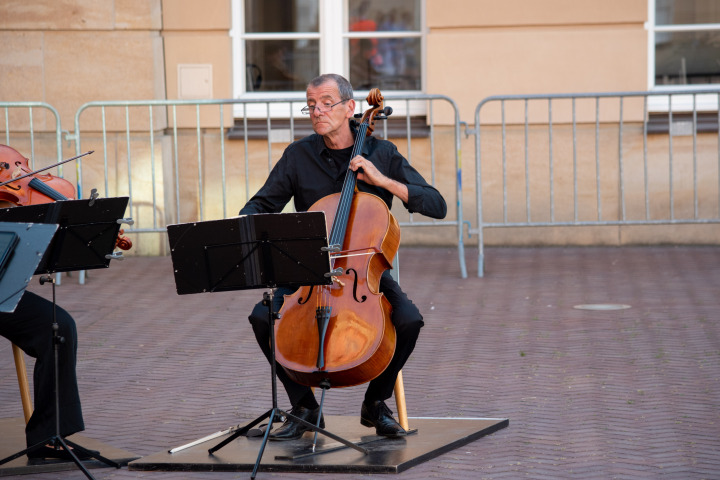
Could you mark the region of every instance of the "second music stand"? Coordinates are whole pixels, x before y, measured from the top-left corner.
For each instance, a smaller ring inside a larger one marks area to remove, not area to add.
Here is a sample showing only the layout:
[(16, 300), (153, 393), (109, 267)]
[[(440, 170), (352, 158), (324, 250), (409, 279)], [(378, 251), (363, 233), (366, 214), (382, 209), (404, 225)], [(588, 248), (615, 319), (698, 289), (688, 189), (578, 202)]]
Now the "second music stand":
[(300, 212), (296, 213), (258, 214), (221, 220), (172, 225), (167, 226), (178, 294), (200, 293), (259, 288), (271, 288), (263, 296), (263, 304), (267, 306), (270, 327), (272, 392), (272, 408), (259, 417), (235, 431), (217, 445), (208, 450), (211, 455), (264, 420), (269, 419), (251, 478), (255, 478), (274, 420), (282, 416), (300, 423), (311, 430), (322, 434), (366, 454), (366, 449), (278, 408), (277, 403), (277, 390), (274, 324), (278, 316), (273, 307), (274, 289), (278, 287), (296, 288), (306, 285), (328, 285), (332, 283), (326, 224), (324, 212)]
[[(108, 267), (111, 259), (117, 258), (113, 253), (120, 224), (128, 201), (127, 197), (66, 201), (0, 210), (0, 221), (52, 223), (57, 230), (35, 271), (36, 274), (43, 274)], [(59, 328), (56, 319), (55, 282), (50, 275), (41, 275), (40, 284), (52, 283), (54, 368), (55, 392), (55, 433), (48, 438), (0, 461), (3, 464), (21, 456), (49, 445), (66, 451), (74, 462), (89, 479), (94, 479), (87, 468), (82, 464), (73, 449), (109, 465), (120, 469), (120, 465), (65, 438), (60, 432), (59, 377), (58, 363), (59, 349), (64, 340), (58, 333)]]

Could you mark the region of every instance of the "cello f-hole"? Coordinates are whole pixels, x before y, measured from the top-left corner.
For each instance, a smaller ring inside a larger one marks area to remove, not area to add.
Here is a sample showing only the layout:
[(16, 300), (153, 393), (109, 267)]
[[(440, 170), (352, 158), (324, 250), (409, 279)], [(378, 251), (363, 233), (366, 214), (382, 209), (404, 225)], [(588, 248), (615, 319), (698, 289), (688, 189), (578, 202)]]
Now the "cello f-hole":
[(364, 294), (361, 298), (361, 300), (357, 297), (358, 275), (356, 270), (352, 268), (348, 268), (350, 269), (346, 270), (346, 274), (350, 274), (352, 272), (354, 277), (353, 284), (353, 297), (356, 302), (361, 303), (366, 302), (367, 298)]
[(304, 300), (302, 297), (298, 298), (297, 304), (302, 305), (304, 304), (311, 298), (314, 286), (315, 285), (311, 285), (306, 298)]

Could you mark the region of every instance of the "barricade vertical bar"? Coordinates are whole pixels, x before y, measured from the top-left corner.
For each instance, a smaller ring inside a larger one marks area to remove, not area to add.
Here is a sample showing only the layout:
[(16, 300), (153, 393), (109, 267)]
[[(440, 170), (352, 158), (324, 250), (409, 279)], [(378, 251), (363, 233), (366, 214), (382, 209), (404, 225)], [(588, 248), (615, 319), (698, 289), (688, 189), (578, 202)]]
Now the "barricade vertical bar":
[(225, 144), (224, 125), (224, 112), (223, 107), (225, 106), (221, 103), (219, 107), (220, 115), (220, 126), (219, 130), (221, 147), (221, 175), (223, 198), (223, 218), (227, 218), (227, 192), (226, 169)]
[(33, 113), (33, 108), (31, 105), (28, 110), (29, 118), (29, 128), (31, 148), (31, 162), (30, 166), (33, 171), (35, 168), (35, 143), (34, 136)]
[(289, 116), (290, 134), (290, 143), (294, 142), (295, 139), (294, 126), (293, 102), (289, 102), (288, 106), (289, 108), (289, 113), (288, 111)]
[(648, 121), (647, 100), (647, 96), (643, 96), (643, 157), (644, 179), (644, 189), (645, 211), (645, 221), (650, 220), (649, 197), (648, 163), (648, 148), (647, 141), (648, 127), (647, 129)]
[(35, 168), (35, 144), (34, 137), (33, 114), (33, 110), (31, 105), (28, 110), (29, 118), (29, 125), (30, 141), (31, 145), (30, 147), (31, 151), (30, 160), (30, 166), (33, 171)]
[(673, 172), (674, 165), (673, 158), (673, 138), (674, 134), (673, 129), (673, 116), (672, 101), (673, 97), (671, 94), (669, 97), (668, 126), (669, 148), (669, 163), (668, 167), (669, 173), (669, 194), (670, 216), (671, 221), (675, 219), (674, 212), (674, 177)]
[(693, 182), (694, 204), (694, 218), (698, 219), (698, 194), (697, 171), (697, 106), (696, 102), (697, 98), (696, 94), (693, 94), (693, 113), (692, 111), (693, 119), (692, 123), (693, 131), (692, 137), (693, 139)]
[(529, 144), (529, 102), (527, 98), (524, 101), (524, 150), (525, 172), (525, 188), (526, 218), (527, 222), (531, 222), (531, 200), (530, 177), (529, 173), (530, 171), (528, 146)]
[(478, 248), (477, 271), (477, 277), (484, 277), (484, 232), (482, 192), (482, 160), (481, 137), (482, 130), (481, 126), (480, 113), (483, 102), (476, 108), (475, 117), (476, 170), (476, 214), (478, 223), (477, 227), (478, 237)]
[(573, 191), (574, 207), (573, 205), (574, 213), (574, 221), (578, 222), (578, 211), (579, 207), (578, 202), (578, 194), (577, 149), (577, 133), (576, 110), (576, 98), (572, 96), (572, 139), (573, 173)]
[(626, 210), (624, 190), (624, 175), (623, 152), (623, 109), (624, 105), (623, 101), (623, 97), (619, 97), (619, 118), (618, 127), (618, 151), (619, 173), (618, 186), (619, 184), (619, 192), (621, 208), (621, 218), (624, 222), (626, 219)]
[(132, 178), (131, 153), (130, 126), (129, 117), (129, 106), (126, 105), (125, 108), (126, 132), (126, 147), (128, 184), (128, 192), (129, 200), (128, 207), (130, 212), (134, 211), (133, 210), (133, 201)]
[(553, 130), (552, 107), (552, 98), (548, 98), (548, 111), (549, 153), (549, 164), (550, 206), (550, 217), (552, 222), (555, 222), (554, 183), (554, 165), (553, 142)]
[(9, 116), (9, 107), (6, 106), (4, 109), (5, 123), (5, 127), (6, 135), (5, 144), (8, 145), (10, 144), (10, 137)]
[(200, 105), (196, 103), (196, 125), (197, 147), (197, 157), (198, 179), (198, 191), (199, 211), (200, 221), (204, 221), (204, 200), (203, 181), (202, 158), (202, 145), (200, 121)]
[(149, 125), (151, 165), (152, 191), (153, 206), (152, 210), (153, 214), (153, 228), (157, 228), (157, 209), (153, 207), (157, 206), (156, 186), (155, 163), (154, 129), (153, 110), (153, 105), (148, 105), (149, 115)]
[[(411, 144), (412, 138), (411, 127), (410, 116), (409, 113), (406, 117), (406, 121), (407, 143), (407, 157), (412, 159), (412, 149)], [(406, 111), (410, 113), (410, 100), (406, 98), (405, 104), (406, 102)]]
[[(407, 158), (410, 163), (412, 158), (411, 151), (411, 130), (410, 115), (406, 115), (407, 149)], [(387, 127), (387, 122), (383, 122), (385, 130), (384, 138), (387, 139), (388, 134)], [(406, 106), (406, 111), (409, 112), (410, 110), (410, 102), (407, 98), (405, 102)], [(411, 223), (413, 220), (414, 214), (412, 212), (408, 215)]]
[(595, 97), (596, 102), (595, 129), (595, 154), (596, 176), (597, 214), (597, 220), (598, 222), (602, 221), (602, 207), (601, 184), (601, 176), (599, 155), (600, 155), (599, 151), (600, 121), (600, 96)]
[(247, 111), (247, 104), (243, 104), (243, 123), (244, 135), (243, 140), (244, 146), (245, 160), (245, 201), (249, 200), (250, 196), (249, 185), (249, 162), (246, 160), (249, 158), (248, 139)]
[(267, 144), (268, 148), (268, 173), (272, 168), (272, 152), (271, 129), (271, 122), (270, 103), (266, 101), (266, 132), (268, 140)]
[(462, 195), (462, 184), (461, 157), (462, 153), (461, 149), (460, 132), (460, 122), (458, 108), (453, 104), (455, 115), (455, 138), (456, 160), (456, 197), (457, 219), (457, 234), (459, 263), (461, 272), (461, 278), (467, 278), (467, 270), (465, 260), (465, 254), (463, 236), (463, 229), (464, 219)]
[[(107, 144), (107, 134), (106, 117), (106, 113), (105, 106), (101, 106), (101, 111), (102, 134), (103, 140), (103, 150), (104, 168), (107, 173), (108, 167)], [(109, 180), (107, 175), (105, 175), (104, 182), (105, 192), (104, 196), (109, 198)]]
[[(428, 100), (429, 121), (430, 129), (430, 144), (431, 166), (431, 184), (436, 186), (436, 167), (435, 169), (436, 159), (434, 129), (434, 119), (433, 102)], [(387, 122), (383, 122), (386, 128), (387, 128)]]
[(177, 123), (177, 105), (172, 105), (173, 119), (173, 139), (174, 147), (173, 151), (175, 172), (175, 184), (176, 206), (176, 221), (181, 223), (180, 200), (180, 192), (179, 169), (179, 163)]
[(507, 190), (507, 165), (506, 142), (506, 124), (505, 109), (506, 105), (504, 99), (501, 103), (501, 114), (502, 136), (502, 175), (503, 197), (503, 218), (506, 223), (508, 220), (508, 213)]

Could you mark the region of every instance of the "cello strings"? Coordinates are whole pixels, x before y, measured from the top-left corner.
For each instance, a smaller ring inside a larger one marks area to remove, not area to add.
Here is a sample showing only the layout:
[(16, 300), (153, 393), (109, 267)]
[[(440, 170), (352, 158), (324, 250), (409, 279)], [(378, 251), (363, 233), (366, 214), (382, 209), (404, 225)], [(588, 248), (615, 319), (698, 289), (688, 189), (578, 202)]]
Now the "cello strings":
[[(347, 221), (353, 198), (352, 194), (356, 183), (357, 172), (348, 170), (343, 186), (339, 204), (331, 234), (331, 244), (339, 244), (342, 249), (342, 244), (344, 239)], [(351, 159), (358, 155), (365, 138), (368, 127), (368, 122), (360, 124), (352, 154)]]

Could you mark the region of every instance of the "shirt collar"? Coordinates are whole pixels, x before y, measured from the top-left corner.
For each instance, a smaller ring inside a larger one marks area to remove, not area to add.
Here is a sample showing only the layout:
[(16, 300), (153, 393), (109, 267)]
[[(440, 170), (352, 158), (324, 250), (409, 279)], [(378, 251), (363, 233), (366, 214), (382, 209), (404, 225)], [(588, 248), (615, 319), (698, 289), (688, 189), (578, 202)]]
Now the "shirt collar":
[[(329, 153), (328, 148), (325, 143), (322, 136), (318, 134), (314, 134), (316, 135), (315, 150), (318, 156), (326, 155)], [(369, 151), (367, 136), (365, 141), (361, 150), (361, 154), (367, 158)], [(357, 127), (356, 129), (357, 122), (351, 118), (349, 121), (351, 130), (354, 138), (357, 132)]]

